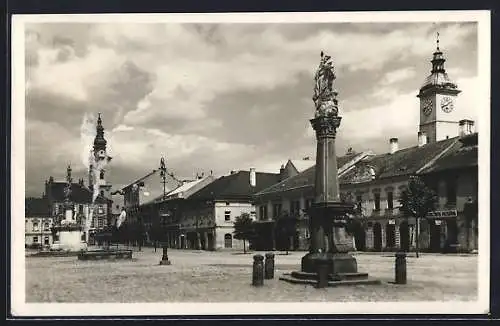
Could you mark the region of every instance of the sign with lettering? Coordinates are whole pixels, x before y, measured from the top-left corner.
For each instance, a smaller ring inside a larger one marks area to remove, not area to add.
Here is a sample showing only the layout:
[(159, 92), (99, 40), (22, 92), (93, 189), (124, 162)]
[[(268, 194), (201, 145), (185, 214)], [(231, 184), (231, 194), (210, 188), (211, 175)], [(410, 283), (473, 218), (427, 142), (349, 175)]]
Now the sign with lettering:
[(395, 220), (393, 219), (391, 220), (390, 220), (387, 222), (391, 225), (394, 225), (395, 224)]
[(457, 210), (448, 210), (444, 211), (438, 211), (430, 212), (427, 217), (432, 218), (432, 217), (436, 218), (445, 217), (457, 217)]
[(435, 220), (435, 225), (436, 225), (438, 226), (442, 224), (442, 221), (440, 220)]

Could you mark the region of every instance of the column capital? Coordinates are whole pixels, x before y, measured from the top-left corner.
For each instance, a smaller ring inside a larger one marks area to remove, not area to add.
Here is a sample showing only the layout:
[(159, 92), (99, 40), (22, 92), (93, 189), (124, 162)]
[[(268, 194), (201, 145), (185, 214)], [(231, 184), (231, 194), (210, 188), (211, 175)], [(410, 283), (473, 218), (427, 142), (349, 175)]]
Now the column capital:
[(341, 119), (343, 119), (339, 116), (333, 115), (328, 116), (320, 116), (310, 120), (311, 125), (316, 132), (317, 138), (323, 138), (330, 137), (335, 138), (337, 129), (340, 125)]

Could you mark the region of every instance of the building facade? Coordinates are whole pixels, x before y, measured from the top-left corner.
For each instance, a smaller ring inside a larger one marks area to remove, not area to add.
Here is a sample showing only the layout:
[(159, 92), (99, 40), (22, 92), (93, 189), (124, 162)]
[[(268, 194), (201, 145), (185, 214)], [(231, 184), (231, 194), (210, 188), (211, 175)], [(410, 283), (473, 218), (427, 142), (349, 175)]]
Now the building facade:
[(50, 204), (46, 198), (36, 198), (30, 197), (25, 199), (25, 248), (40, 248), (41, 246), (48, 247), (53, 243), (53, 236), (51, 230), (53, 223), (53, 218), (50, 213)]
[(252, 219), (256, 218), (255, 207), (252, 200), (252, 195), (278, 182), (280, 177), (279, 173), (268, 173), (256, 172), (254, 168), (249, 171), (234, 171), (229, 175), (220, 177), (193, 194), (183, 202), (183, 206), (179, 211), (179, 222), (181, 248), (209, 250), (230, 249), (243, 249), (243, 241), (234, 239), (234, 223), (237, 217), (247, 213)]

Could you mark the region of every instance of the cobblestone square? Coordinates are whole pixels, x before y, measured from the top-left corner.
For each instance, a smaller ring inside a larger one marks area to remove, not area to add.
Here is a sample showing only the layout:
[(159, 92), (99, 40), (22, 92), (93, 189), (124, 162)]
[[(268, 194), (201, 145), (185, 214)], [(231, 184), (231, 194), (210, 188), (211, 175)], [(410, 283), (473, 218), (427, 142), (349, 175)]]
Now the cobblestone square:
[(135, 302), (139, 303), (158, 302), (292, 302), (315, 301), (319, 302), (376, 301), (460, 301), (477, 300), (477, 255), (453, 255), (423, 254), (420, 258), (408, 257), (408, 285), (391, 285), (394, 280), (394, 255), (390, 253), (382, 254), (355, 253), (360, 272), (368, 272), (370, 276), (381, 280), (383, 285), (370, 285), (317, 289), (312, 286), (294, 285), (278, 280), (280, 274), (300, 269), (300, 260), (305, 252), (276, 253), (275, 260), (276, 268), (274, 280), (266, 280), (263, 287), (257, 289), (251, 285), (252, 275), (252, 256), (256, 253), (244, 254), (235, 251), (201, 252), (182, 250), (169, 250), (170, 266), (160, 266), (161, 250), (156, 252), (151, 248), (143, 248), (142, 252), (135, 251), (133, 261), (80, 261), (75, 257), (46, 258), (36, 257), (26, 257), (26, 299), (27, 303), (40, 302), (96, 303), (101, 302)]

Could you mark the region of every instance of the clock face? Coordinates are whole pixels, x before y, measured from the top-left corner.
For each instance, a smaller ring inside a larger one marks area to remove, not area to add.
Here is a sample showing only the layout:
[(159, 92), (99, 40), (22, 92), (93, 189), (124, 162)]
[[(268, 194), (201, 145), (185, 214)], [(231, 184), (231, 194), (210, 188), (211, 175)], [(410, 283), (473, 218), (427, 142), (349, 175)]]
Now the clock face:
[(443, 111), (447, 113), (451, 112), (454, 108), (454, 105), (453, 100), (451, 97), (447, 96), (445, 97), (443, 97), (440, 104)]
[(433, 104), (432, 99), (428, 98), (429, 99), (424, 100), (422, 108), (423, 113), (427, 116), (432, 112)]

